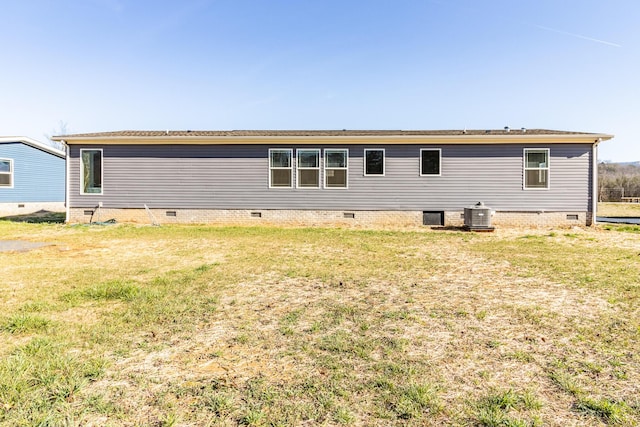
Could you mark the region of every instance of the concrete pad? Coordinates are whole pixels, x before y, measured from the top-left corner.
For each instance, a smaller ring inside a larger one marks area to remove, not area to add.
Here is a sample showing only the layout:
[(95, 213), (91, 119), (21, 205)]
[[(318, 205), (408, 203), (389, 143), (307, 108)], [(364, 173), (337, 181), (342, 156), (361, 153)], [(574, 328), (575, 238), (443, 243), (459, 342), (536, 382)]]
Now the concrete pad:
[(0, 252), (25, 252), (34, 249), (50, 245), (49, 243), (39, 242), (34, 242), (14, 240), (0, 240)]

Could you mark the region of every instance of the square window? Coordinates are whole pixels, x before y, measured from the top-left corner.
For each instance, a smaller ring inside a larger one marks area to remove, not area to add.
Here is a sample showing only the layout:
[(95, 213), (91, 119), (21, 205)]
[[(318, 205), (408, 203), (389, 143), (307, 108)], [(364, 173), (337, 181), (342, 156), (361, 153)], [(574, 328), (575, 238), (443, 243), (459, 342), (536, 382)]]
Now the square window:
[(425, 176), (430, 175), (437, 176), (441, 175), (441, 149), (420, 149), (420, 175)]
[(10, 173), (11, 171), (11, 160), (7, 159), (0, 159), (0, 173)]
[(385, 153), (384, 149), (364, 149), (364, 176), (379, 175), (384, 175), (385, 171), (384, 169), (385, 163)]
[(337, 149), (325, 150), (325, 168), (347, 168), (347, 149), (342, 149), (336, 150)]

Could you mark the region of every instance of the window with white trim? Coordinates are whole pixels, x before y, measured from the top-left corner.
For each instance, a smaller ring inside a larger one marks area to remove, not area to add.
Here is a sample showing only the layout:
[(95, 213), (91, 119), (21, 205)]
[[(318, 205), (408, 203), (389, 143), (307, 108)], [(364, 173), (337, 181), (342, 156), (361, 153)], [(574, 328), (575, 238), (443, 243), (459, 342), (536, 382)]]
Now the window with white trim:
[(269, 188), (290, 188), (293, 186), (292, 173), (292, 159), (293, 149), (269, 149)]
[(420, 149), (420, 176), (441, 176), (441, 149)]
[(80, 164), (81, 189), (81, 194), (102, 194), (103, 170), (103, 154), (102, 149), (80, 149), (81, 165)]
[(385, 149), (364, 149), (364, 176), (383, 176), (385, 173)]
[(325, 188), (347, 188), (348, 166), (348, 149), (324, 149), (325, 158), (324, 161), (325, 183)]
[(4, 187), (11, 188), (13, 187), (13, 159), (0, 159), (0, 187)]
[(549, 149), (524, 149), (524, 189), (549, 189), (549, 172), (550, 168), (549, 157)]
[(297, 187), (302, 188), (320, 188), (320, 149), (297, 149), (297, 160), (296, 164), (297, 168)]

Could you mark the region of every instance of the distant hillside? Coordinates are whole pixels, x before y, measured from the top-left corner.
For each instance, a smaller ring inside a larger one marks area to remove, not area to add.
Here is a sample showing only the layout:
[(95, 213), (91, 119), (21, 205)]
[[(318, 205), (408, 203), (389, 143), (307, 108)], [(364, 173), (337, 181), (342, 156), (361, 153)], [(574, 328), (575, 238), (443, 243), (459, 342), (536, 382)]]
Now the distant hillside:
[(614, 202), (621, 201), (623, 197), (640, 197), (640, 162), (612, 163), (603, 163), (598, 164), (598, 183), (599, 201), (607, 201)]

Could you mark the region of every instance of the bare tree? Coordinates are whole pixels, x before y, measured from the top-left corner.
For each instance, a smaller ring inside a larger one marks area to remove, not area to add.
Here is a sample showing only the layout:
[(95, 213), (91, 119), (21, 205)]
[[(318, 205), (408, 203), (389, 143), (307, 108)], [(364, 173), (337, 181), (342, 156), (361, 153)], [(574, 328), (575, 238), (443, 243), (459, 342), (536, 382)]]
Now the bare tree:
[(66, 135), (70, 133), (68, 125), (65, 121), (59, 120), (56, 128), (52, 130), (51, 134), (45, 134), (48, 144), (52, 146), (61, 150), (64, 150), (64, 145), (57, 141), (55, 141), (51, 138), (54, 136)]
[(603, 163), (598, 164), (598, 172), (599, 176), (598, 183), (598, 199), (601, 201), (608, 201), (617, 202), (621, 201), (622, 197), (640, 197), (640, 163)]

